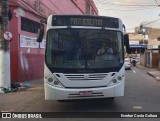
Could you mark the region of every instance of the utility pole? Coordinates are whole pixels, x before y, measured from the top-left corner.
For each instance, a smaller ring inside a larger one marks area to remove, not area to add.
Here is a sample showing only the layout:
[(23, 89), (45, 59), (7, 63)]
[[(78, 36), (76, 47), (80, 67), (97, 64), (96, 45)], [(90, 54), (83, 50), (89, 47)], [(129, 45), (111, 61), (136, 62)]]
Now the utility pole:
[(5, 88), (10, 90), (11, 89), (11, 85), (10, 68), (10, 50), (9, 41), (7, 41), (4, 39), (2, 34), (7, 30), (8, 30), (9, 26), (8, 14), (9, 8), (8, 0), (0, 0), (0, 11), (1, 9), (0, 14), (1, 18), (0, 25), (0, 93), (3, 93)]

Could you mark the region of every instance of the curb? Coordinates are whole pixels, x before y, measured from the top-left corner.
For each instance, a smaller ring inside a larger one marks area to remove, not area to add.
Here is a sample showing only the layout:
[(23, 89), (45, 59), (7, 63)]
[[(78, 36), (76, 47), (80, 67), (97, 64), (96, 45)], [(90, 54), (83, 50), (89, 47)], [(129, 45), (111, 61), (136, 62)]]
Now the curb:
[(158, 81), (160, 81), (160, 77), (155, 76), (149, 72), (146, 73), (151, 76), (152, 77), (153, 77)]
[(147, 72), (147, 74), (155, 78), (157, 78), (149, 72)]
[(159, 81), (160, 81), (160, 77), (154, 77)]

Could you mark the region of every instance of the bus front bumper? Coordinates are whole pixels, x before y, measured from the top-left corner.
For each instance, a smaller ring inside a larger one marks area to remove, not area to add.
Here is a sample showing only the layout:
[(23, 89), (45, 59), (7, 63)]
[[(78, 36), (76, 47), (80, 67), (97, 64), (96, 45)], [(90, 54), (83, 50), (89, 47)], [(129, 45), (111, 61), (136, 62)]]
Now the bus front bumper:
[(45, 90), (45, 100), (66, 100), (79, 99), (83, 99), (98, 98), (102, 98), (124, 96), (124, 81), (121, 82), (113, 86), (105, 87), (89, 88), (78, 88), (74, 89), (70, 88), (60, 88), (50, 85), (46, 83), (44, 84)]

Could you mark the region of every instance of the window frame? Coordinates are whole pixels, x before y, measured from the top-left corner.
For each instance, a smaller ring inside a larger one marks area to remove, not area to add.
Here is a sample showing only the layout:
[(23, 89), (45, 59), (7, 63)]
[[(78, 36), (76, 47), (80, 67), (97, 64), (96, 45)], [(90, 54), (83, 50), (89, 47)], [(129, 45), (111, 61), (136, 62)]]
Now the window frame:
[(38, 30), (39, 27), (40, 29), (40, 23), (32, 20), (30, 19), (24, 18), (26, 17), (21, 17), (21, 30), (24, 31), (37, 34)]

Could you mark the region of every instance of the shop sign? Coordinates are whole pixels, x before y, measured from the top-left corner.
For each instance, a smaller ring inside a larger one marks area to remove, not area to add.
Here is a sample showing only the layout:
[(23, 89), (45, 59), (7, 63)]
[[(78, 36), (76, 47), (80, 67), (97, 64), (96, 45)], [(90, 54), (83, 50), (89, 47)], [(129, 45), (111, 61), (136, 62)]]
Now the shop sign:
[(26, 36), (20, 35), (20, 47), (33, 48), (39, 48), (39, 43), (37, 42), (37, 38), (28, 37)]

